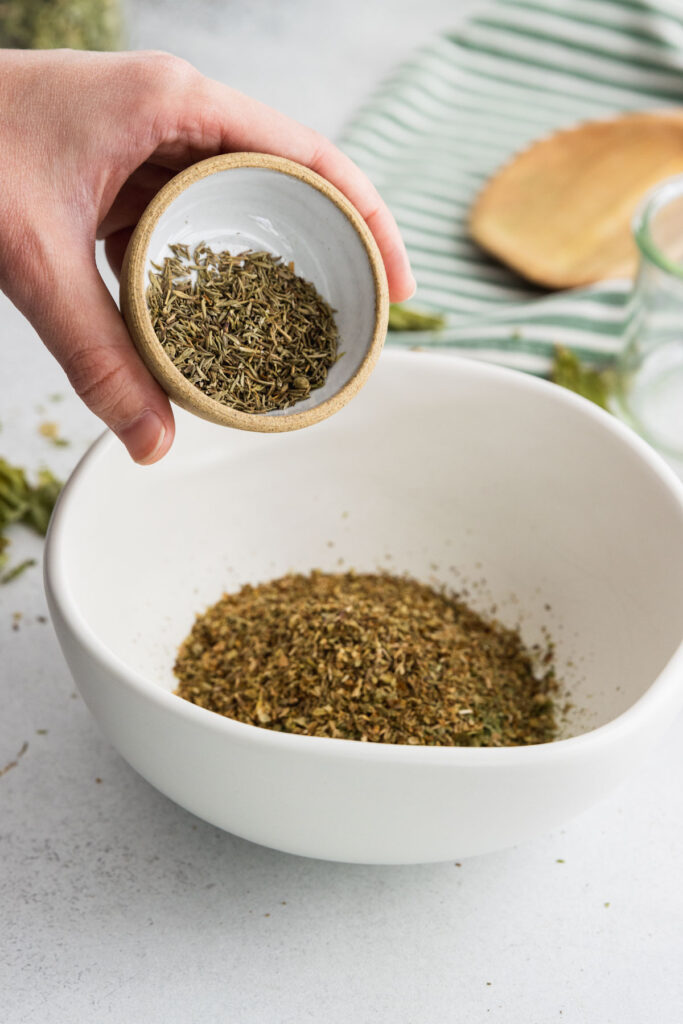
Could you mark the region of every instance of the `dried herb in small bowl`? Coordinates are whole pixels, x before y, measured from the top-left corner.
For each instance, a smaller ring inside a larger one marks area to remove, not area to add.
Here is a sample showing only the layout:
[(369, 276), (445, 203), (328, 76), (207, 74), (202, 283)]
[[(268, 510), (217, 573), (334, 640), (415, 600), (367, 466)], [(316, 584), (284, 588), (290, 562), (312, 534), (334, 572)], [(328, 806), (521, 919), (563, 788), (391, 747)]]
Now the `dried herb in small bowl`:
[(338, 333), (333, 311), (311, 283), (296, 275), (293, 266), (266, 252), (247, 251), (233, 256), (227, 250), (216, 253), (202, 242), (192, 253), (183, 244), (169, 246), (173, 254), (150, 272), (147, 300), (153, 328), (168, 357), (191, 384), (212, 399), (244, 412), (256, 414), (288, 408), (325, 384), (329, 370), (338, 359)]

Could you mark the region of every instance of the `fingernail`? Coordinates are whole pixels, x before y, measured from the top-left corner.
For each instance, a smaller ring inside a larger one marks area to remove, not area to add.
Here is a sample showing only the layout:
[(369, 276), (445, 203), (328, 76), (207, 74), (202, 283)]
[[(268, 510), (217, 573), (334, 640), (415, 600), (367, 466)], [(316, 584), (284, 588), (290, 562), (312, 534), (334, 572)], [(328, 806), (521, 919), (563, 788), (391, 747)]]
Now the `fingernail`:
[(117, 431), (117, 435), (127, 448), (131, 456), (137, 463), (145, 465), (154, 462), (163, 445), (166, 434), (166, 429), (157, 413), (151, 410), (147, 410)]
[(408, 299), (412, 299), (417, 291), (417, 282), (414, 276), (411, 274), (412, 287), (409, 296), (408, 294)]

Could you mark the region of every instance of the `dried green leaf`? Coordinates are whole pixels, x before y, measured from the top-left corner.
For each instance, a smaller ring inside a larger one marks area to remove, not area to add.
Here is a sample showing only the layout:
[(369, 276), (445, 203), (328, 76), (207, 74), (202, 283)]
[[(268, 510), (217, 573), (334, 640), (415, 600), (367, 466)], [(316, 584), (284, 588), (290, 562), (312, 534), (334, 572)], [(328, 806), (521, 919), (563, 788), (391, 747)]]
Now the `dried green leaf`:
[(36, 565), (37, 563), (35, 558), (29, 558), (19, 563), (1, 576), (0, 577), (0, 585), (8, 584), (19, 577), (26, 570)]
[[(28, 480), (25, 471), (19, 467), (12, 466), (4, 459), (0, 457), (0, 568), (4, 567), (8, 560), (7, 549), (10, 542), (5, 535), (8, 528), (15, 523), (21, 523), (44, 535), (47, 529), (51, 513), (62, 486), (49, 470), (44, 469), (39, 472), (36, 485), (32, 485)], [(8, 572), (2, 582), (16, 578), (27, 566), (23, 563)]]
[(446, 319), (444, 315), (422, 312), (401, 304), (391, 304), (389, 311), (389, 322), (388, 326), (390, 331), (401, 332), (440, 330), (446, 325)]
[(557, 346), (555, 350), (555, 356), (551, 374), (553, 382), (570, 390), (593, 402), (609, 412), (609, 398), (614, 389), (615, 375), (612, 369), (598, 369), (586, 365), (579, 360), (575, 353), (565, 347)]

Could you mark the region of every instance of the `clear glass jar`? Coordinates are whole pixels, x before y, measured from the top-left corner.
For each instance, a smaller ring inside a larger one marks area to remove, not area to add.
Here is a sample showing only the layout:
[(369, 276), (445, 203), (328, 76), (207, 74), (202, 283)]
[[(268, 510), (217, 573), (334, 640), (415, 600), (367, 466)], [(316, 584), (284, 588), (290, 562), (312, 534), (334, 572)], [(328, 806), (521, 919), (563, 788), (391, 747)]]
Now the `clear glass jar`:
[(639, 265), (628, 307), (624, 343), (617, 365), (617, 380), (613, 398), (613, 410), (677, 467), (683, 469), (683, 175), (664, 181), (645, 197), (634, 217), (633, 233), (639, 252)]

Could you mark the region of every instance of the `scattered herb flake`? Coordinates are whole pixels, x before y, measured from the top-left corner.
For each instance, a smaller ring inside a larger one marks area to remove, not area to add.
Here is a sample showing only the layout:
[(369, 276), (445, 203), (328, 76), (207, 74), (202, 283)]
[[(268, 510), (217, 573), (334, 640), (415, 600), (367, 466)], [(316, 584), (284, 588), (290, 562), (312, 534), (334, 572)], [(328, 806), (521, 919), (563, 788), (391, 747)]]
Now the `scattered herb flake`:
[(39, 425), (38, 430), (39, 434), (48, 440), (54, 445), (58, 447), (64, 447), (69, 445), (69, 441), (60, 436), (60, 429), (58, 424), (53, 421), (44, 421)]
[(19, 761), (24, 755), (28, 748), (28, 742), (24, 741), (15, 758), (0, 769), (0, 776), (2, 776), (10, 770), (16, 767)]
[(0, 576), (0, 585), (5, 585), (15, 580), (24, 573), (23, 572), (37, 564), (36, 559), (32, 558), (27, 558)]

